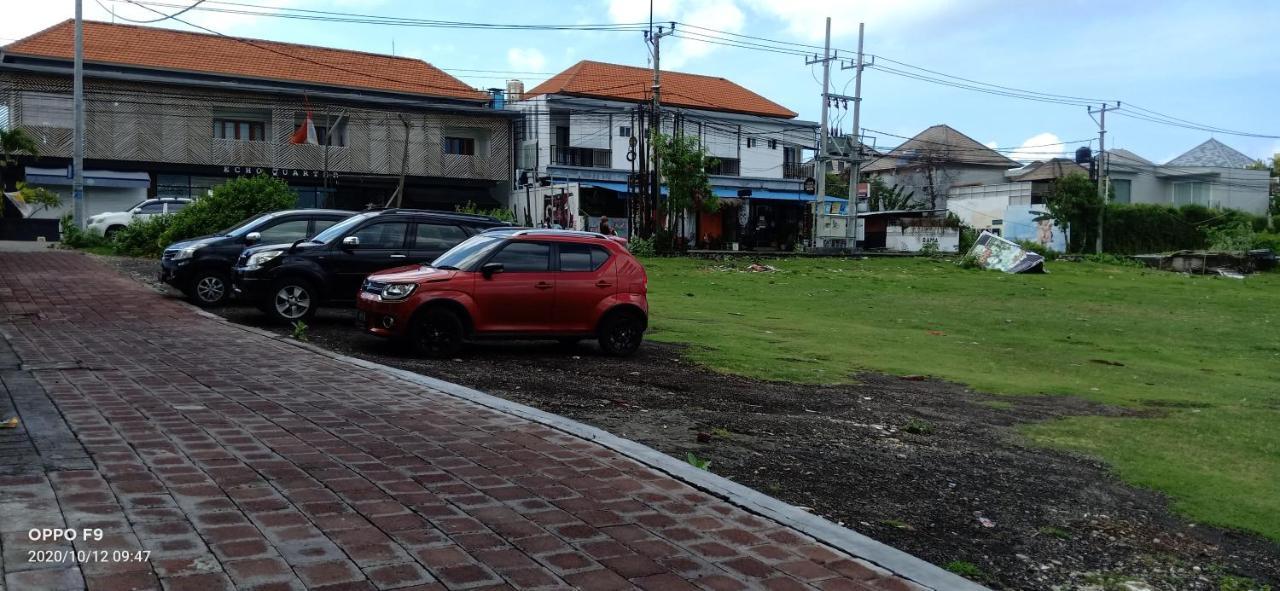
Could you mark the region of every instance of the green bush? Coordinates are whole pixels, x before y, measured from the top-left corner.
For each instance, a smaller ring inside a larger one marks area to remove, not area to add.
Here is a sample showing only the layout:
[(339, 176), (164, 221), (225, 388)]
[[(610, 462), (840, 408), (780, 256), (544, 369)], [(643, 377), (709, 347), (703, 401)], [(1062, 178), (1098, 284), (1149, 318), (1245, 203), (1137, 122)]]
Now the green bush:
[(1025, 250), (1036, 253), (1042, 256), (1046, 262), (1056, 260), (1059, 253), (1037, 242), (1026, 240), (1019, 240), (1015, 242)]
[(634, 256), (641, 257), (651, 257), (656, 255), (653, 240), (652, 238), (632, 237), (628, 242), (628, 249)]
[(264, 175), (253, 177), (241, 177), (230, 180), (213, 188), (210, 195), (197, 199), (180, 211), (168, 217), (168, 226), (157, 240), (156, 252), (171, 243), (225, 230), (248, 218), (268, 212), (294, 207), (297, 201), (297, 195), (284, 181)]
[(72, 215), (68, 214), (60, 219), (60, 240), (63, 245), (74, 248), (88, 248), (108, 245), (108, 241), (100, 235), (93, 234), (76, 227), (73, 221)]
[(1260, 249), (1268, 248), (1280, 255), (1280, 233), (1268, 232), (1262, 232), (1254, 234), (1251, 248)]
[(136, 257), (158, 257), (168, 243), (163, 240), (163, 236), (171, 226), (172, 218), (178, 214), (152, 216), (147, 218), (134, 219), (130, 224), (118, 230), (111, 241), (113, 247), (117, 254)]
[(1109, 204), (1106, 209), (1104, 225), (1104, 251), (1119, 254), (1137, 254), (1165, 252), (1188, 249), (1203, 249), (1211, 246), (1210, 233), (1221, 228), (1236, 228), (1242, 226), (1258, 231), (1266, 227), (1266, 218), (1234, 210), (1219, 210), (1197, 205), (1188, 205), (1180, 207), (1150, 204)]
[(512, 210), (499, 207), (500, 208), (484, 209), (479, 207), (473, 202), (469, 201), (462, 205), (455, 206), (455, 211), (459, 213), (490, 216), (503, 221), (513, 223), (515, 222), (515, 215)]

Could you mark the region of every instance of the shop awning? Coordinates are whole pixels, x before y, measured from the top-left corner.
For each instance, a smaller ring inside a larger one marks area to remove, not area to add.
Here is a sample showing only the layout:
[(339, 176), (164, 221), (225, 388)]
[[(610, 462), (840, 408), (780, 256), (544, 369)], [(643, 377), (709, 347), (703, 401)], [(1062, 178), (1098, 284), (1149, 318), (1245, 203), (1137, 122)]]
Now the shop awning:
[[(143, 172), (125, 172), (102, 170), (84, 170), (84, 182), (86, 186), (124, 188), (149, 188), (151, 183), (150, 174)], [(69, 168), (49, 168), (25, 167), (26, 182), (37, 185), (64, 185), (69, 186), (74, 183)]]

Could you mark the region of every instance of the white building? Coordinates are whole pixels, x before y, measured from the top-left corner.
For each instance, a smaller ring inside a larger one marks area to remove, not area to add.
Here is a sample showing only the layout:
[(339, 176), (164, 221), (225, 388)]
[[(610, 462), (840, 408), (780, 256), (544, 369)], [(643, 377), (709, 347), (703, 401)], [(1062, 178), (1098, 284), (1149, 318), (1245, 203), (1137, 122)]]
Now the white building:
[[(654, 73), (649, 69), (583, 60), (520, 96), (509, 96), (508, 108), (524, 112), (524, 133), (519, 152), (517, 177), (527, 180), (513, 191), (510, 204), (520, 223), (542, 224), (549, 215), (558, 224), (595, 230), (601, 216), (608, 216), (619, 233), (628, 234), (630, 221), (639, 219), (632, 205), (638, 181), (637, 171), (642, 155), (636, 144), (647, 127)], [(693, 242), (709, 248), (785, 249), (805, 239), (812, 195), (804, 193), (804, 154), (816, 145), (817, 123), (796, 120), (796, 113), (724, 78), (664, 71), (661, 79), (662, 133), (695, 137), (719, 163), (711, 172), (712, 191), (722, 204), (719, 212), (688, 217), (683, 233)]]

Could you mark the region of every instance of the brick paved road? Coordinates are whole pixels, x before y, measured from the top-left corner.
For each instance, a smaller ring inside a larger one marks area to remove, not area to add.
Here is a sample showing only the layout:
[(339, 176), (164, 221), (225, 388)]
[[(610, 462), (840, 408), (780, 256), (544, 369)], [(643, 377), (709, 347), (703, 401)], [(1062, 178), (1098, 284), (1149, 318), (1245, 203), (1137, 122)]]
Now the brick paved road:
[[(766, 519), (754, 516), (596, 444), (372, 370), (329, 358), (203, 316), (120, 276), (86, 256), (72, 253), (0, 253), (0, 412), (16, 407), (26, 427), (0, 435), (0, 540), (6, 589), (176, 590), (580, 588), (587, 589), (915, 589), (919, 588)], [(103, 529), (102, 540), (30, 541), (30, 528)], [(87, 560), (31, 561), (31, 551), (83, 551)], [(147, 561), (119, 554), (150, 550)]]

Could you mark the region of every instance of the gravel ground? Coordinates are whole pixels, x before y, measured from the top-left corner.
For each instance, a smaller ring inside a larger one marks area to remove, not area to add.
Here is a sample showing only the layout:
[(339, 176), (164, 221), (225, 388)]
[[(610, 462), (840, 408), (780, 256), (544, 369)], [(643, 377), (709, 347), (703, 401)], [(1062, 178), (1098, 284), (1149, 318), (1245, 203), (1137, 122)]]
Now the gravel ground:
[[(683, 459), (690, 453), (711, 462), (709, 469), (940, 565), (977, 568), (964, 574), (998, 589), (1247, 589), (1280, 584), (1280, 545), (1261, 537), (1188, 522), (1172, 514), (1165, 497), (1120, 483), (1101, 462), (1028, 444), (1013, 428), (1020, 424), (1082, 414), (1139, 415), (1136, 411), (1107, 407), (1065, 396), (997, 397), (940, 381), (861, 373), (853, 386), (817, 386), (758, 381), (720, 374), (684, 360), (679, 346), (649, 343), (628, 360), (605, 357), (591, 342), (570, 348), (545, 342), (473, 345), (460, 359), (436, 361), (413, 358), (394, 344), (358, 332), (351, 310), (325, 310), (311, 324), (306, 334), (311, 342), (346, 354), (448, 380), (597, 426)], [(229, 320), (289, 334), (289, 328), (273, 326), (253, 307), (230, 306), (216, 311)], [(102, 257), (125, 273), (155, 286), (155, 261)]]

